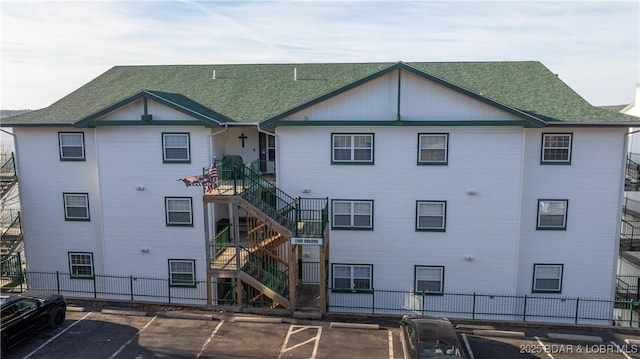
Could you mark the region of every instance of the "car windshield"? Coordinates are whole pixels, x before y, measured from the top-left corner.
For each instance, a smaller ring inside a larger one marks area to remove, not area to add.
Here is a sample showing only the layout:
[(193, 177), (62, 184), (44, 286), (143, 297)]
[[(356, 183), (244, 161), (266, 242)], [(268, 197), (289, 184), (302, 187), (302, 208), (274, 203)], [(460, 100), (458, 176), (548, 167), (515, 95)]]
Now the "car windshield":
[(419, 359), (434, 358), (461, 358), (461, 350), (455, 345), (446, 344), (441, 342), (437, 344), (433, 343), (421, 343), (418, 345), (419, 355)]

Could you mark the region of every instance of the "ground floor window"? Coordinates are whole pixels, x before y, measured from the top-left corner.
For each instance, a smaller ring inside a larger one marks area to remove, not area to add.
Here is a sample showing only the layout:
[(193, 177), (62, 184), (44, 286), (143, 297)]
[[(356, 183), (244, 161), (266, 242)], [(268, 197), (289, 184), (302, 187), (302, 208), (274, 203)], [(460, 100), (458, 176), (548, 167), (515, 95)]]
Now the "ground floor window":
[(442, 294), (444, 287), (444, 266), (428, 266), (416, 265), (414, 274), (415, 280), (415, 291), (421, 294)]
[(195, 286), (195, 282), (196, 278), (195, 273), (195, 260), (177, 259), (169, 259), (169, 268), (170, 286)]
[(68, 255), (69, 259), (69, 263), (70, 273), (72, 278), (94, 278), (93, 253), (73, 252), (69, 252)]
[(533, 287), (532, 292), (555, 293), (561, 292), (562, 286), (563, 264), (534, 264)]
[(334, 290), (339, 291), (343, 290), (352, 291), (365, 291), (372, 290), (372, 265), (364, 264), (332, 264), (332, 286)]

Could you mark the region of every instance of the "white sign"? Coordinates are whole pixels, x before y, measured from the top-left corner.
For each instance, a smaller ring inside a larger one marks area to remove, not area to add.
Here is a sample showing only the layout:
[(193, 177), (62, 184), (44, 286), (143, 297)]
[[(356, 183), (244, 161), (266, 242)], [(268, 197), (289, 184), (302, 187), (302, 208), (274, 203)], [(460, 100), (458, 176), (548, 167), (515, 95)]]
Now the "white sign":
[(321, 238), (310, 238), (296, 237), (292, 237), (291, 240), (291, 244), (294, 245), (322, 245), (323, 243), (323, 239)]

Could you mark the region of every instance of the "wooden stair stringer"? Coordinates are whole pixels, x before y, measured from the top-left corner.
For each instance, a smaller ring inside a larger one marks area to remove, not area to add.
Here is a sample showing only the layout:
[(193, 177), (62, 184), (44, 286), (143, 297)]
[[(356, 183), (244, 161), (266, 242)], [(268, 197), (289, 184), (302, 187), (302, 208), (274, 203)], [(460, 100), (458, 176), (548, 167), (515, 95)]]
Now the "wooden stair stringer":
[(278, 293), (267, 287), (261, 282), (252, 276), (247, 273), (243, 271), (238, 271), (238, 277), (245, 283), (256, 289), (262, 293), (269, 298), (277, 302), (286, 308), (291, 310), (291, 305), (290, 301)]

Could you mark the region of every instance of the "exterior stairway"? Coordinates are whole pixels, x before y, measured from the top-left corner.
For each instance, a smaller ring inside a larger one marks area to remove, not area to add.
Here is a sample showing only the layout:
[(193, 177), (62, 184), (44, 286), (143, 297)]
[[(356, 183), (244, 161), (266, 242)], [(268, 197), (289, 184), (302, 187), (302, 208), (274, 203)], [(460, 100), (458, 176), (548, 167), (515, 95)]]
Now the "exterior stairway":
[[(233, 239), (234, 235), (233, 226), (221, 229), (210, 244), (212, 274), (219, 278), (238, 278), (245, 284), (255, 289), (274, 302), (276, 306), (293, 309), (295, 300), (295, 293), (296, 269), (295, 252), (291, 241), (292, 237), (323, 238), (328, 219), (327, 198), (292, 198), (250, 168), (254, 166), (234, 168), (224, 163), (217, 165), (219, 177), (216, 182), (217, 188), (205, 195), (205, 202), (214, 203), (231, 203), (246, 212), (246, 232), (242, 238)], [(232, 219), (230, 223), (238, 223), (238, 219)], [(250, 297), (262, 300), (259, 295)]]
[(13, 187), (17, 182), (18, 179), (15, 166), (15, 162), (13, 153), (9, 153), (5, 154), (0, 154), (0, 162), (2, 163), (0, 169), (0, 197), (4, 197)]

